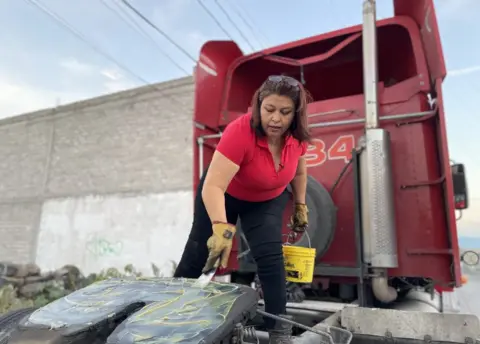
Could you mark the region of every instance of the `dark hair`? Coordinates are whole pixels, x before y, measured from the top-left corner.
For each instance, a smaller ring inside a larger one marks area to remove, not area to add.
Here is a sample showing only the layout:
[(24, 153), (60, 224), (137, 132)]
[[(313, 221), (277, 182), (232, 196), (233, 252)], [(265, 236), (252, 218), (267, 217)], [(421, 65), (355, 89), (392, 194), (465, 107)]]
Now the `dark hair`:
[(262, 137), (267, 136), (261, 124), (261, 114), (260, 107), (264, 98), (273, 94), (290, 97), (294, 104), (294, 117), (291, 125), (287, 132), (300, 142), (310, 142), (311, 138), (308, 127), (307, 114), (307, 106), (310, 96), (301, 83), (295, 79), (287, 76), (270, 76), (255, 93), (252, 100), (252, 117), (250, 123), (251, 127), (255, 132), (257, 136)]

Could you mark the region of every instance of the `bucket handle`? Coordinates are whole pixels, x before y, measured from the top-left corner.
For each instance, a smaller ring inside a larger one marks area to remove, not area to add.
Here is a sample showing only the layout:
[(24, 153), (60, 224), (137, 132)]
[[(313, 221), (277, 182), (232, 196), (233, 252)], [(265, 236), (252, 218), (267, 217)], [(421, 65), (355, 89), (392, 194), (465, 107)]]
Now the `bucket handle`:
[[(239, 234), (247, 249), (239, 254), (237, 255), (237, 259), (240, 259), (249, 254), (251, 250), (250, 249), (248, 242), (243, 232), (240, 232)], [(296, 240), (298, 233), (293, 231), (291, 231), (287, 234), (282, 234), (282, 237), (287, 235), (287, 241), (283, 244), (286, 245), (292, 245), (292, 243), (290, 243), (290, 239)], [(302, 232), (306, 235), (308, 243), (308, 247), (311, 248), (311, 240), (309, 235), (307, 231)]]
[[(290, 241), (290, 239), (295, 240), (297, 237), (299, 232), (291, 231), (287, 234), (283, 234), (282, 236), (287, 236), (287, 239), (284, 245), (292, 245), (292, 243)], [(307, 231), (304, 231), (303, 234), (306, 235), (308, 243), (308, 247), (311, 248), (311, 240), (309, 235)]]

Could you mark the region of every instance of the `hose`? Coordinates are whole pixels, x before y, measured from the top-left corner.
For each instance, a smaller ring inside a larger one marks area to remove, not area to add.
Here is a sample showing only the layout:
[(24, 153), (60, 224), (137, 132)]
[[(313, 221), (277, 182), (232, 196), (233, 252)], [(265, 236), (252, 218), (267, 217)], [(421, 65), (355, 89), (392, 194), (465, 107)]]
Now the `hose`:
[[(257, 312), (258, 314), (274, 319), (274, 320), (284, 322), (302, 329), (316, 334), (322, 337), (321, 343), (324, 344), (336, 344), (334, 341), (332, 336), (327, 332), (317, 330), (313, 328), (285, 318), (275, 315), (272, 314), (258, 309)], [(350, 339), (352, 335), (349, 331), (342, 329), (337, 328), (337, 330), (348, 332)]]
[(260, 341), (256, 333), (255, 327), (253, 326), (248, 326), (250, 327), (245, 327), (243, 331), (243, 335), (248, 338), (250, 338), (256, 340), (256, 344), (260, 344)]

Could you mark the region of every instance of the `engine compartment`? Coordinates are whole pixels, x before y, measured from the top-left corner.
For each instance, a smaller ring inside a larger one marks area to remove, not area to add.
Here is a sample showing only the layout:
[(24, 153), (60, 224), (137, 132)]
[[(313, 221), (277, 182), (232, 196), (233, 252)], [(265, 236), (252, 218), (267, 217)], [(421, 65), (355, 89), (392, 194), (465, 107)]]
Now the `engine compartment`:
[(47, 343), (92, 343), (98, 340), (102, 343), (133, 343), (140, 342), (171, 343), (175, 342), (188, 343), (210, 343), (219, 342), (234, 335), (234, 325), (244, 323), (254, 316), (257, 304), (257, 295), (253, 289), (238, 285), (212, 282), (202, 289), (195, 285), (196, 280), (169, 278), (138, 278), (136, 279), (111, 279), (95, 283), (55, 301), (35, 311), (20, 322), (17, 330), (12, 335), (8, 343), (27, 343), (34, 339)]

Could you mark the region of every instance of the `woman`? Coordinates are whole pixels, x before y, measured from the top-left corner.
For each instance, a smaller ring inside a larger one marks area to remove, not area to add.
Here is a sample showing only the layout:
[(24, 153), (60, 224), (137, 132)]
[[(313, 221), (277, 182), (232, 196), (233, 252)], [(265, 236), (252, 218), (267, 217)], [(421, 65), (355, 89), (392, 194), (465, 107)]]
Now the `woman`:
[[(266, 311), (281, 316), (286, 315), (285, 271), (282, 250), (282, 218), (289, 196), (286, 188), (291, 183), (295, 207), (291, 220), (292, 229), (297, 232), (303, 232), (308, 224), (307, 209), (305, 204), (307, 177), (306, 165), (304, 157), (310, 137), (308, 130), (306, 112), (307, 96), (302, 84), (288, 76), (270, 76), (256, 92), (252, 102), (252, 113), (244, 115), (229, 124), (223, 134), (207, 171), (199, 184), (195, 200), (193, 226), (183, 254), (174, 276), (179, 277), (195, 278), (217, 266), (227, 267), (238, 216), (256, 263), (263, 291)], [(270, 334), (270, 343), (290, 343), (291, 327), (266, 317), (265, 324)]]

